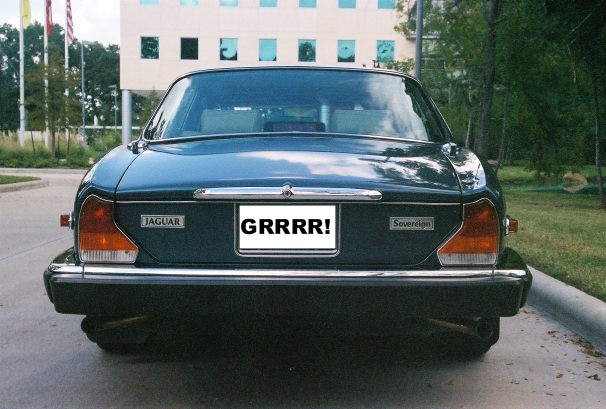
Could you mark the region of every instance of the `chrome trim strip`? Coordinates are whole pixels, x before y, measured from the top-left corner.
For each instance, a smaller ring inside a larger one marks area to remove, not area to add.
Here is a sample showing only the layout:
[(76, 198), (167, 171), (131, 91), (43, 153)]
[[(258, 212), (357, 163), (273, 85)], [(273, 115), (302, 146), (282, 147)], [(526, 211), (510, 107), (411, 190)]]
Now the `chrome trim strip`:
[(382, 199), (382, 193), (376, 190), (372, 190), (348, 188), (295, 187), (288, 185), (277, 187), (233, 187), (211, 188), (200, 188), (195, 190), (193, 194), (194, 199), (205, 200), (219, 200), (223, 199), (244, 200), (285, 199), (300, 200), (352, 201), (377, 201)]
[(127, 265), (112, 266), (89, 264), (82, 267), (71, 264), (55, 264), (52, 269), (52, 274), (81, 274), (85, 277), (92, 278), (99, 276), (107, 277), (118, 276), (187, 277), (212, 278), (261, 278), (292, 279), (301, 278), (354, 279), (383, 278), (421, 278), (430, 279), (453, 278), (484, 278), (491, 279), (496, 277), (520, 279), (527, 276), (526, 270), (511, 269), (495, 270), (491, 268), (482, 268), (470, 270), (456, 269), (426, 270), (369, 270), (365, 271), (353, 270), (291, 270), (269, 269), (198, 269), (186, 268), (182, 269), (174, 268), (139, 268)]
[[(159, 203), (166, 204), (189, 204), (200, 203), (200, 201), (194, 200), (117, 200), (116, 203), (119, 204), (123, 204), (127, 205), (132, 204), (155, 204)], [(421, 206), (462, 206), (462, 203), (458, 202), (381, 202), (377, 203), (371, 203), (374, 205), (398, 205)], [(233, 201), (225, 200), (225, 198), (222, 202), (227, 203), (234, 203)], [(370, 202), (360, 203), (361, 204), (371, 204)], [(270, 203), (266, 201), (257, 204)], [(217, 200), (217, 202), (221, 202), (220, 200)]]

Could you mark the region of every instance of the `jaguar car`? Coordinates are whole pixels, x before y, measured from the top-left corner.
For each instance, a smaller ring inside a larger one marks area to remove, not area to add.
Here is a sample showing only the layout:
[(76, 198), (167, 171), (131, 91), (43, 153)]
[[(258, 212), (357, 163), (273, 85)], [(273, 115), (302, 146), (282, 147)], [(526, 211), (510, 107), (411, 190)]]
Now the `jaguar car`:
[(492, 167), (468, 149), (456, 145), (451, 131), (424, 87), (410, 75), (380, 69), (319, 67), (248, 67), (195, 71), (174, 80), (136, 141), (113, 149), (90, 169), (81, 182), (70, 213), (62, 216), (63, 224), (73, 228), (74, 245), (54, 259), (43, 274), (47, 293), (57, 313), (85, 315), (81, 325), (88, 338), (107, 351), (144, 344), (164, 330), (158, 321), (186, 315), (203, 318), (245, 320), (251, 317), (301, 317), (319, 325), (326, 321), (385, 323), (388, 330), (405, 328), (408, 322), (426, 322), (440, 335), (445, 349), (475, 355), (486, 353), (499, 338), (500, 318), (514, 316), (525, 303), (533, 278), (520, 256), (505, 244), (505, 236), (517, 230), (517, 221), (508, 217), (501, 188)]

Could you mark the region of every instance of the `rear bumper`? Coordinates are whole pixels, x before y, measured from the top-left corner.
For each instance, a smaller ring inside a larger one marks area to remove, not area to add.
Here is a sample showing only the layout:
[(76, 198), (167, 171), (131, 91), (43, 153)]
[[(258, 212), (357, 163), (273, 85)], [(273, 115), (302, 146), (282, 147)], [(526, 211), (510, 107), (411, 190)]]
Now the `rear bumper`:
[(112, 316), (168, 314), (198, 314), (218, 316), (228, 316), (252, 314), (313, 315), (374, 315), (406, 317), (442, 317), (463, 316), (494, 317), (515, 315), (524, 304), (533, 279), (526, 266), (515, 252), (508, 249), (502, 263), (494, 269), (448, 269), (419, 271), (383, 270), (344, 270), (210, 269), (140, 268), (129, 266), (76, 265), (70, 260), (69, 251), (59, 256), (43, 273), (48, 295), (59, 313)]

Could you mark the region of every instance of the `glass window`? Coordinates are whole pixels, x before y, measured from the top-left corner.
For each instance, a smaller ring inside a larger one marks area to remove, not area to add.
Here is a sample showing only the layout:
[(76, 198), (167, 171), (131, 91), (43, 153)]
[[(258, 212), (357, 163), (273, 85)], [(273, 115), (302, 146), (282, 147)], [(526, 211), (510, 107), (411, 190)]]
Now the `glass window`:
[(159, 59), (159, 37), (141, 37), (141, 59)]
[(199, 4), (199, 0), (180, 0), (180, 5), (183, 6), (198, 6)]
[(198, 60), (198, 38), (181, 38), (181, 60)]
[(159, 0), (140, 0), (140, 5), (157, 5), (159, 4)]
[(378, 8), (381, 9), (395, 9), (395, 0), (378, 0)]
[(303, 39), (298, 41), (298, 62), (316, 62), (316, 40)]
[(263, 7), (277, 7), (277, 0), (260, 0), (260, 6)]
[(391, 40), (377, 40), (377, 61), (381, 62), (394, 61), (395, 41)]
[(220, 0), (220, 6), (227, 7), (237, 7), (238, 5), (238, 0)]
[(304, 8), (316, 8), (316, 0), (299, 0), (299, 7)]
[(337, 50), (337, 57), (338, 62), (355, 62), (355, 40), (339, 40)]
[(259, 61), (277, 61), (277, 39), (259, 39)]
[(220, 38), (220, 60), (231, 61), (237, 61), (238, 57), (237, 52), (237, 48), (238, 40), (235, 38)]
[(339, 0), (339, 8), (356, 8), (356, 0)]
[[(256, 135), (260, 132), (329, 132), (359, 135), (376, 135), (436, 142), (444, 142), (446, 129), (439, 114), (422, 88), (413, 80), (399, 75), (373, 72), (297, 68), (258, 69), (194, 73), (182, 78), (173, 85), (143, 133), (146, 139), (158, 139), (221, 134), (246, 134)], [(369, 142), (380, 151), (393, 149), (392, 143), (375, 141)], [(209, 151), (207, 145), (196, 143), (183, 148)], [(384, 172), (394, 172), (393, 162), (385, 163)], [(412, 152), (401, 151), (398, 155), (408, 155)]]

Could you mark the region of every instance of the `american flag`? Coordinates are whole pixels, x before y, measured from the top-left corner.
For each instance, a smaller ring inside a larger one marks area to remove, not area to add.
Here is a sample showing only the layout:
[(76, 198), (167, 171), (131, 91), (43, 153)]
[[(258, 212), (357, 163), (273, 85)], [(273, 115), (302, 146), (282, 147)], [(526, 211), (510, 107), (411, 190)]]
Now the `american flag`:
[(46, 0), (46, 32), (47, 36), (50, 36), (52, 28), (52, 0)]
[(66, 27), (67, 25), (66, 33), (68, 45), (71, 45), (74, 39), (73, 32), (73, 24), (72, 15), (71, 4), (71, 0), (66, 0)]

